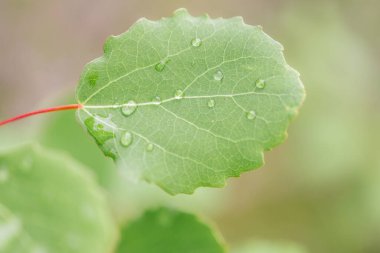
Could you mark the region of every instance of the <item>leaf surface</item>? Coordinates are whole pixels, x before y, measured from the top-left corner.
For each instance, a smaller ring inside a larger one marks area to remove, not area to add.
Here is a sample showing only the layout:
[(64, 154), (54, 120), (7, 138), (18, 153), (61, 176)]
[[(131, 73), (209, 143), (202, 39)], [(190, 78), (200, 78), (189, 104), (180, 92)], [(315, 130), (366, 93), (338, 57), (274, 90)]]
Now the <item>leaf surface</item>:
[(54, 252), (77, 253), (89, 252), (98, 253), (110, 252), (116, 239), (116, 231), (102, 191), (100, 191), (91, 175), (86, 173), (85, 169), (65, 155), (43, 149), (39, 146), (26, 146), (5, 154), (0, 154), (0, 253), (17, 253), (21, 252), (42, 253)]
[(191, 193), (200, 186), (223, 187), (227, 178), (239, 176), (242, 172), (263, 166), (263, 150), (269, 150), (285, 140), (288, 123), (295, 115), (304, 98), (304, 91), (298, 73), (289, 67), (283, 57), (282, 46), (263, 32), (261, 28), (246, 25), (240, 17), (228, 19), (211, 19), (207, 16), (193, 17), (181, 8), (172, 17), (153, 22), (142, 18), (125, 33), (108, 39), (104, 47), (105, 55), (86, 66), (77, 91), (77, 101), (85, 106), (78, 114), (80, 120), (106, 155), (112, 157), (125, 167), (131, 175), (156, 184), (171, 194)]
[(117, 253), (168, 253), (173, 252), (190, 253), (194, 252), (201, 253), (224, 253), (225, 251), (221, 238), (208, 225), (201, 221), (194, 215), (178, 211), (165, 208), (154, 209), (147, 211), (143, 216), (132, 222), (126, 227), (123, 230), (119, 246)]

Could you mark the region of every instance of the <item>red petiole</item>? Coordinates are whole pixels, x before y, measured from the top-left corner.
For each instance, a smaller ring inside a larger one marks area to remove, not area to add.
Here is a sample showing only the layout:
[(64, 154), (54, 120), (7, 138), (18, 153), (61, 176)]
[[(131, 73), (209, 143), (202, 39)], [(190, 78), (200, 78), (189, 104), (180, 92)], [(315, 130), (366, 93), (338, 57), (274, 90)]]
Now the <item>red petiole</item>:
[(67, 110), (72, 110), (79, 109), (83, 108), (83, 105), (79, 104), (70, 104), (72, 105), (67, 105), (54, 107), (50, 108), (42, 109), (34, 111), (19, 115), (15, 117), (2, 121), (0, 121), (0, 126), (19, 120), (25, 118), (29, 117), (34, 115), (47, 113), (52, 112)]

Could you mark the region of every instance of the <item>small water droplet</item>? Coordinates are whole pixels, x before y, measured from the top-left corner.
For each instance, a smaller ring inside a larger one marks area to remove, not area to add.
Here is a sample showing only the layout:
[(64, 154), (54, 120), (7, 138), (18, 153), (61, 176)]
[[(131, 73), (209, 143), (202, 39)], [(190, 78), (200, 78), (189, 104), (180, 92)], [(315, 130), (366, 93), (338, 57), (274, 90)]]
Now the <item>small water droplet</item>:
[(122, 146), (126, 147), (130, 146), (133, 140), (133, 135), (129, 132), (125, 132), (122, 136), (120, 141), (122, 145)]
[(183, 91), (181, 90), (177, 90), (174, 95), (175, 99), (182, 99), (184, 95)]
[(149, 152), (153, 151), (154, 147), (155, 146), (151, 143), (148, 143), (146, 147), (146, 150)]
[(252, 120), (256, 118), (256, 112), (254, 111), (248, 111), (246, 115), (247, 119)]
[(194, 47), (198, 47), (202, 44), (202, 40), (199, 38), (195, 38), (191, 41), (191, 45)]
[(215, 105), (215, 100), (211, 99), (210, 99), (207, 104), (209, 108), (213, 108)]
[(136, 111), (137, 107), (137, 103), (135, 101), (131, 100), (132, 101), (129, 101), (126, 105), (121, 108), (122, 114), (126, 116), (130, 116), (131, 115)]
[(214, 79), (217, 81), (222, 81), (224, 77), (224, 75), (219, 69), (214, 75)]
[(258, 89), (263, 89), (264, 88), (266, 84), (265, 80), (261, 79), (260, 79), (258, 80), (257, 80), (255, 84)]
[(155, 96), (157, 97), (153, 98), (152, 102), (155, 104), (159, 105), (159, 103), (160, 105), (162, 101), (160, 97), (159, 96)]
[(155, 70), (159, 72), (162, 72), (165, 68), (167, 64), (169, 61), (169, 59), (165, 59), (163, 60), (162, 60), (158, 63), (155, 65)]

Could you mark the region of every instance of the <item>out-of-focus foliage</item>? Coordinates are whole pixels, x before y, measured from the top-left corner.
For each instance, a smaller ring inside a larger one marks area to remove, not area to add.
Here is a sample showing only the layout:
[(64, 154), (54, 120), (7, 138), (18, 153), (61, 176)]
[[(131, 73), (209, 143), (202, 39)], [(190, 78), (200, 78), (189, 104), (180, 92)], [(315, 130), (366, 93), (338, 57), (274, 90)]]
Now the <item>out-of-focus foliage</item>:
[[(74, 98), (74, 89), (84, 64), (100, 54), (107, 35), (123, 33), (137, 18), (144, 16), (154, 19), (166, 16), (179, 7), (186, 7), (197, 15), (207, 12), (213, 17), (221, 16), (228, 17), (242, 15), (248, 24), (261, 24), (268, 33), (283, 44), (287, 61), (300, 72), (307, 91), (307, 99), (299, 116), (290, 128), (288, 140), (280, 147), (275, 149), (266, 156), (266, 166), (262, 169), (228, 181), (228, 186), (222, 190), (204, 192), (200, 191), (188, 198), (175, 198), (171, 201), (153, 186), (148, 186), (143, 190), (135, 183), (126, 183), (129, 206), (125, 205), (129, 218), (156, 204), (185, 205), (191, 210), (205, 213), (218, 225), (228, 244), (235, 248), (243, 241), (254, 239), (269, 241), (291, 241), (304, 246), (309, 252), (360, 253), (380, 252), (379, 232), (380, 208), (380, 163), (379, 159), (380, 127), (380, 73), (377, 69), (380, 64), (379, 23), (380, 1), (336, 0), (309, 1), (299, 0), (270, 1), (266, 0), (250, 1), (246, 0), (224, 1), (220, 0), (200, 1), (128, 1), (116, 0), (111, 2), (77, 1), (58, 1), (0, 0), (0, 41), (4, 43), (0, 48), (0, 118), (11, 116), (15, 113), (27, 111), (43, 98), (49, 97), (62, 87), (70, 86)], [(5, 127), (0, 130), (0, 150), (7, 143), (26, 139), (31, 126), (35, 126), (36, 118)], [(74, 126), (73, 112), (68, 112)], [(64, 135), (70, 138), (70, 128)], [(63, 127), (56, 134), (64, 134)], [(47, 121), (51, 120), (50, 116), (44, 116)]]
[(149, 210), (141, 217), (133, 221), (123, 229), (117, 253), (172, 253), (176, 252), (187, 253), (221, 253), (226, 252), (224, 248), (224, 244), (221, 240), (221, 237), (211, 228), (197, 217), (191, 214), (186, 213), (165, 208), (161, 208), (153, 210)]
[(232, 253), (306, 253), (307, 251), (303, 248), (293, 243), (285, 242), (280, 242), (260, 241), (250, 241), (252, 242), (248, 242), (243, 245), (232, 251)]
[(87, 170), (67, 156), (36, 146), (29, 145), (0, 155), (0, 252), (4, 253), (19, 252), (63, 252), (72, 253), (89, 252), (100, 253), (109, 252), (114, 246), (116, 239), (116, 229), (103, 194)]

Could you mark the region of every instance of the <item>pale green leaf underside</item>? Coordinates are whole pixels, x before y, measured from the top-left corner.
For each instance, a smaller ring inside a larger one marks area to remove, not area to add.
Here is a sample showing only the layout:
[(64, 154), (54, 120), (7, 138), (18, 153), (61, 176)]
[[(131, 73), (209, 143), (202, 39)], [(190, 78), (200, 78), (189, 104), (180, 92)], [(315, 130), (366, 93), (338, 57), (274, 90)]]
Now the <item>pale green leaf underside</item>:
[(118, 248), (117, 253), (172, 253), (176, 252), (185, 253), (225, 253), (225, 248), (220, 236), (214, 232), (212, 228), (206, 224), (197, 217), (191, 214), (165, 208), (159, 208), (159, 209), (147, 211), (143, 216), (131, 222), (128, 226), (123, 229)]
[(91, 175), (86, 173), (82, 167), (65, 155), (43, 149), (38, 146), (26, 146), (5, 154), (0, 154), (0, 253), (47, 253), (51, 252), (80, 253), (86, 252), (99, 253), (110, 252), (116, 239), (116, 232), (115, 227), (102, 192), (98, 188)]
[[(153, 22), (142, 18), (125, 33), (108, 39), (104, 47), (105, 55), (87, 65), (81, 78), (77, 93), (78, 102), (85, 106), (78, 114), (80, 120), (95, 139), (105, 154), (115, 158), (132, 174), (158, 185), (171, 194), (192, 193), (197, 187), (204, 186), (220, 187), (224, 185), (226, 178), (238, 176), (243, 172), (260, 167), (263, 163), (263, 151), (273, 148), (284, 140), (290, 119), (294, 117), (304, 97), (304, 90), (298, 74), (286, 64), (282, 52), (282, 46), (263, 32), (261, 28), (246, 25), (240, 17), (229, 19), (211, 19), (207, 16), (193, 17), (181, 8), (172, 17)], [(137, 109), (126, 108), (132, 100), (136, 103)]]

